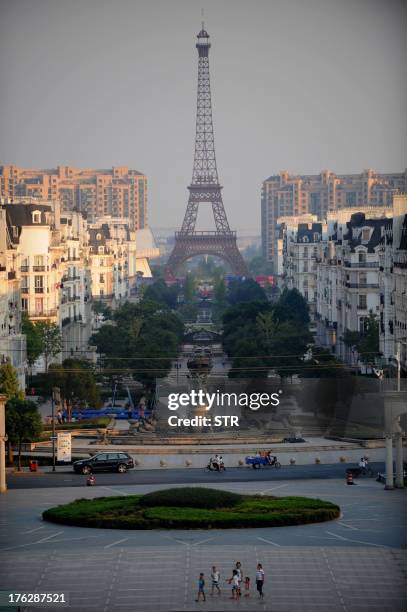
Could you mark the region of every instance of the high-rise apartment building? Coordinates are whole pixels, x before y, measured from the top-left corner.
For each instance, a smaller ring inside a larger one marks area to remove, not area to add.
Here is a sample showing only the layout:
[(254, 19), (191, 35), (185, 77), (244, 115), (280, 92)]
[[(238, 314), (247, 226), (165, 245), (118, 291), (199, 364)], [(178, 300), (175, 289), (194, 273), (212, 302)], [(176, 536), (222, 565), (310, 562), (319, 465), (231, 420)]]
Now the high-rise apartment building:
[(302, 215), (308, 213), (315, 215), (321, 220), (326, 218), (328, 211), (333, 211), (345, 208), (358, 208), (368, 206), (392, 206), (393, 196), (407, 191), (407, 170), (400, 173), (379, 173), (370, 169), (358, 174), (339, 175), (327, 170), (315, 175), (290, 175), (286, 170), (270, 177), (262, 183), (261, 202), (262, 247), (264, 258), (275, 265), (277, 260), (277, 240), (278, 236), (277, 219), (283, 216)]
[(16, 196), (33, 197), (43, 200), (61, 200), (62, 212), (76, 211), (87, 214), (89, 222), (96, 222), (101, 217), (108, 215), (112, 217), (125, 219), (133, 230), (144, 229), (147, 225), (147, 177), (136, 170), (132, 170), (125, 166), (115, 167), (109, 170), (79, 169), (68, 166), (59, 166), (55, 169), (25, 169), (11, 165), (0, 166), (0, 196), (12, 201)]

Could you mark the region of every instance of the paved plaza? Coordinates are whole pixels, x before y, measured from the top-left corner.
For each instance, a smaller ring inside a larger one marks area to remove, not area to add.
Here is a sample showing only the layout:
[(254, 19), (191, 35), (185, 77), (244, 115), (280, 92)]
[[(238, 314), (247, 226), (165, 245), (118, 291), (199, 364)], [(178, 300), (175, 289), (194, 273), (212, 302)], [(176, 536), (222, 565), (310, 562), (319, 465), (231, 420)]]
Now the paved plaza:
[[(336, 521), (314, 525), (246, 530), (182, 531), (137, 531), (84, 529), (43, 522), (40, 517), (44, 508), (80, 497), (140, 493), (167, 486), (144, 485), (84, 487), (80, 492), (75, 488), (12, 490), (1, 500), (1, 589), (66, 593), (72, 609), (79, 612), (87, 610), (159, 611), (222, 610), (305, 611), (309, 610), (334, 611), (404, 610), (407, 582), (406, 515), (404, 511), (407, 492), (403, 490), (384, 491), (383, 486), (373, 480), (365, 480), (353, 487), (345, 486), (343, 479), (295, 481), (224, 483), (221, 488), (235, 491), (282, 495), (299, 495), (316, 496), (336, 502), (342, 507), (342, 516)], [(242, 597), (238, 602), (230, 600), (230, 587), (226, 582), (237, 559), (242, 562), (243, 574), (253, 578), (257, 561), (262, 563), (266, 573), (265, 598), (259, 601), (253, 584), (249, 598)], [(211, 597), (209, 573), (213, 563), (221, 569), (222, 596)], [(202, 570), (207, 578), (207, 602), (195, 603), (197, 577)]]

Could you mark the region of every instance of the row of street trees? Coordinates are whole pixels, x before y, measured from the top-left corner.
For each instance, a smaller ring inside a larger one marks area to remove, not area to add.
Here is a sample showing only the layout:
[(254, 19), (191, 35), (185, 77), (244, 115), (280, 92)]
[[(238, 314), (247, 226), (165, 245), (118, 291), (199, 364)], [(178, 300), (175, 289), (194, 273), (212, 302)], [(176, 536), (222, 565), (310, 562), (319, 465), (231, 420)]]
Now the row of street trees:
[(309, 315), (306, 302), (297, 290), (285, 290), (278, 301), (272, 304), (268, 301), (264, 292), (255, 282), (249, 280), (229, 289), (228, 299), (233, 305), (226, 310), (223, 317), (224, 347), (232, 362), (232, 366), (229, 376), (235, 378), (266, 378), (271, 370), (275, 371), (283, 378), (292, 376), (303, 371), (304, 359), (312, 340), (312, 336), (309, 330)]

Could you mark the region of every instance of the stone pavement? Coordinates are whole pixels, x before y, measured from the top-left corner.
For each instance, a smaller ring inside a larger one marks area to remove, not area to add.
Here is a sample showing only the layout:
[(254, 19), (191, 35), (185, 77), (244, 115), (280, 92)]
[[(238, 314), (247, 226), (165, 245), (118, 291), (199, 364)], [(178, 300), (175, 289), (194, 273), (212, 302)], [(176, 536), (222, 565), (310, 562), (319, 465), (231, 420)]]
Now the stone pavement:
[[(45, 592), (64, 592), (69, 600), (70, 608), (78, 612), (89, 610), (159, 611), (222, 610), (257, 610), (281, 612), (304, 611), (405, 611), (407, 552), (389, 549), (297, 547), (277, 548), (270, 546), (218, 546), (181, 544), (177, 546), (123, 548), (119, 543), (111, 548), (72, 551), (51, 545), (48, 551), (37, 552), (34, 556), (13, 552), (9, 553), (1, 581), (3, 589)], [(231, 575), (235, 560), (241, 560), (244, 575), (250, 575), (253, 581), (257, 561), (262, 562), (266, 575), (264, 600), (259, 600), (253, 583), (249, 598), (242, 597), (238, 602), (230, 600), (231, 588), (224, 580)], [(221, 596), (210, 597), (210, 568), (213, 563), (221, 570)], [(202, 570), (206, 574), (207, 602), (195, 603), (197, 578)]]
[[(67, 488), (11, 491), (1, 500), (0, 516), (1, 526), (0, 552), (2, 565), (0, 589), (67, 593), (72, 611), (98, 610), (102, 611), (161, 612), (206, 610), (217, 611), (229, 610), (298, 612), (303, 611), (404, 611), (407, 582), (406, 519), (404, 511), (407, 491), (386, 491), (376, 482), (367, 480), (356, 487), (348, 487), (341, 481), (308, 480), (273, 483), (224, 483), (221, 487), (236, 491), (317, 496), (340, 503), (343, 512), (340, 520), (314, 525), (249, 530), (138, 531), (86, 529), (46, 523), (39, 519), (44, 508), (79, 497), (78, 489)], [(266, 575), (264, 601), (259, 601), (253, 584), (250, 598), (230, 601), (230, 586), (225, 582), (237, 560), (241, 561), (244, 573), (253, 579), (257, 562), (262, 562)], [(83, 488), (80, 497), (137, 493), (159, 488), (153, 485)], [(210, 568), (214, 563), (221, 569), (222, 597), (210, 597)], [(197, 578), (202, 570), (207, 579), (207, 602), (195, 603)]]

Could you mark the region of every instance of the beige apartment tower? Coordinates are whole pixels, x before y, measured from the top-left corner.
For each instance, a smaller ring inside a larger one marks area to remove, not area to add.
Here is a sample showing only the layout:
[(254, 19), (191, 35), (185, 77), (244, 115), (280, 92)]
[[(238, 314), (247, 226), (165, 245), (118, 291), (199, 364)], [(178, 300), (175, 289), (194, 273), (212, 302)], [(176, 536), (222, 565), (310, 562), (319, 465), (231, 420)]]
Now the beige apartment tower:
[(283, 171), (266, 179), (262, 184), (261, 199), (261, 216), (262, 250), (264, 258), (275, 265), (275, 273), (277, 273), (277, 242), (278, 236), (277, 221), (279, 217), (303, 215), (309, 213), (316, 216), (321, 221), (326, 219), (328, 211), (334, 211), (346, 208), (377, 207), (391, 207), (395, 195), (407, 192), (407, 171), (396, 173), (380, 173), (369, 169), (357, 174), (346, 174), (338, 175), (326, 169), (319, 174), (311, 175), (290, 175), (287, 171)]
[(70, 166), (59, 166), (55, 169), (26, 169), (11, 165), (0, 166), (0, 196), (12, 202), (14, 197), (33, 197), (42, 200), (61, 200), (62, 212), (77, 211), (86, 214), (89, 222), (94, 223), (100, 218), (108, 215), (116, 218), (120, 218), (127, 221), (133, 230), (143, 229), (148, 226), (147, 217), (147, 180), (145, 175), (125, 166), (115, 167), (106, 170), (84, 169), (77, 169)]

